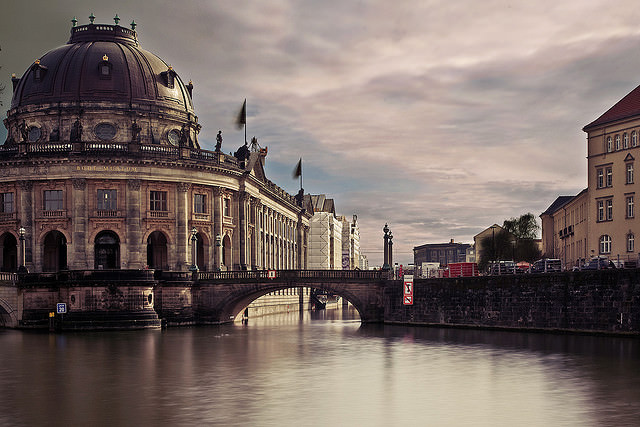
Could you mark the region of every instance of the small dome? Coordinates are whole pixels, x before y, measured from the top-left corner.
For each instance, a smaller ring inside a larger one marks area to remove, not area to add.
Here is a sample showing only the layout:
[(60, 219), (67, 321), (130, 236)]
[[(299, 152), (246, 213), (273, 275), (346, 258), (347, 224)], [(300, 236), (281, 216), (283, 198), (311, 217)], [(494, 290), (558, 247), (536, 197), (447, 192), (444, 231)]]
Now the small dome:
[(153, 106), (172, 109), (193, 114), (193, 107), (189, 90), (171, 67), (157, 56), (139, 47), (135, 31), (116, 25), (100, 25), (90, 24), (72, 28), (69, 42), (65, 45), (52, 50), (46, 53), (29, 67), (15, 87), (11, 104), (12, 109), (32, 105), (39, 105), (51, 103), (92, 103), (103, 102), (147, 105), (153, 111)]

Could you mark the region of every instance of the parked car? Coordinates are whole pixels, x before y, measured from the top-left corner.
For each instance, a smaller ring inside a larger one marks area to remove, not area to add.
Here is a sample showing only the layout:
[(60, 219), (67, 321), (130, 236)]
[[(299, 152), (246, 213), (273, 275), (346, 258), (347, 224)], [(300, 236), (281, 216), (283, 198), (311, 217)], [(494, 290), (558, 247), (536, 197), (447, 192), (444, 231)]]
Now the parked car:
[(584, 270), (598, 270), (602, 269), (615, 268), (615, 266), (612, 261), (609, 260), (605, 257), (598, 257), (593, 258), (586, 264), (581, 268)]
[(562, 265), (561, 260), (557, 259), (553, 259), (545, 258), (534, 262), (531, 268), (531, 273), (541, 273), (558, 272), (562, 271)]
[(511, 261), (495, 261), (490, 264), (489, 273), (491, 275), (496, 275), (515, 274), (518, 269), (515, 262)]

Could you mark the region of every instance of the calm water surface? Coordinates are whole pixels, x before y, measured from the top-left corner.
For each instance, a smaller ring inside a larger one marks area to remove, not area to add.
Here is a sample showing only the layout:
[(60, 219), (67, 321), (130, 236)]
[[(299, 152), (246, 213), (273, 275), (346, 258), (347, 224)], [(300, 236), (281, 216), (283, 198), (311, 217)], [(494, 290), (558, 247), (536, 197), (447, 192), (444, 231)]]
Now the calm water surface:
[(349, 313), (329, 311), (322, 313), (291, 314), (250, 320), (249, 324), (148, 331), (54, 334), (0, 330), (0, 425), (15, 426), (184, 426), (188, 425), (297, 426), (468, 426), (640, 426), (640, 340), (634, 339), (382, 326), (363, 326)]

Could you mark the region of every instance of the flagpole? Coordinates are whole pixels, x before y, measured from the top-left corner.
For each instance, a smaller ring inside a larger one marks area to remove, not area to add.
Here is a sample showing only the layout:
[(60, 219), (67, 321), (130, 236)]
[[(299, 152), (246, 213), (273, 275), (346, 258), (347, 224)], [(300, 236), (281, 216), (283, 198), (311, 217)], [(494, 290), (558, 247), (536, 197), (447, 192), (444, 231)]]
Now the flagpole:
[(302, 170), (302, 158), (300, 158), (300, 188), (302, 191), (303, 187), (303, 183)]

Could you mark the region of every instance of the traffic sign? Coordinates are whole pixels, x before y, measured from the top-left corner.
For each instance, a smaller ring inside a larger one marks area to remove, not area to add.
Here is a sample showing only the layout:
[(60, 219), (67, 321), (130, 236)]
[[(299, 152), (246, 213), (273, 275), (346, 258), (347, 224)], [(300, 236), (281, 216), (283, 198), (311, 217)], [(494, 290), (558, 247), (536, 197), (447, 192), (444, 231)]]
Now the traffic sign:
[(67, 308), (66, 303), (57, 303), (56, 306), (56, 312), (59, 314), (64, 314), (67, 312)]
[(403, 304), (406, 305), (413, 305), (413, 295), (405, 295), (403, 298)]
[(414, 291), (413, 280), (413, 275), (408, 275), (404, 277), (403, 284), (403, 305), (413, 305), (413, 295)]

